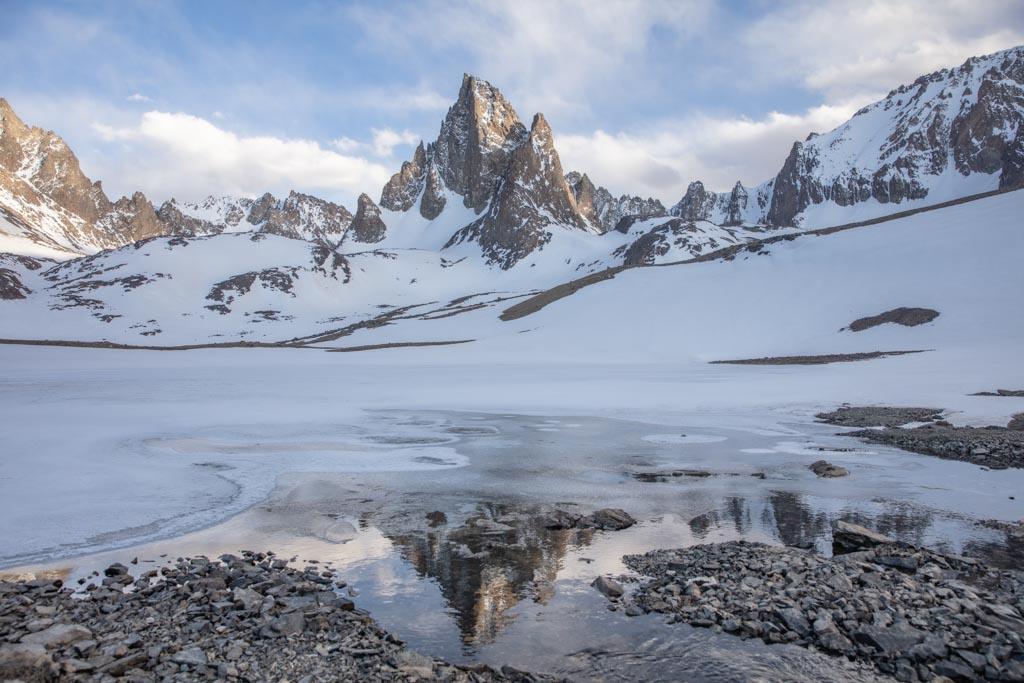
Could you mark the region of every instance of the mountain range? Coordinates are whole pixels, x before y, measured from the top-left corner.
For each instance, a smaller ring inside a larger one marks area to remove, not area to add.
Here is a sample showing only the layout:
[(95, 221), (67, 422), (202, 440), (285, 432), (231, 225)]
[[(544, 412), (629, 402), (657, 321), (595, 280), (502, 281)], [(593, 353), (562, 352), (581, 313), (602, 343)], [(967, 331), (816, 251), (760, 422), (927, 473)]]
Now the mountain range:
[(23, 124), (6, 100), (0, 99), (0, 253), (0, 311), (9, 337), (136, 341), (140, 335), (179, 344), (219, 341), (318, 339), (358, 325), (389, 324), (410, 317), (449, 315), (534, 293), (572, 279), (623, 267), (686, 261), (732, 247), (883, 216), (1024, 185), (1024, 47), (1018, 47), (926, 75), (866, 107), (837, 129), (795, 143), (776, 176), (759, 185), (715, 193), (696, 180), (668, 210), (658, 199), (614, 195), (581, 172), (563, 169), (551, 127), (539, 112), (526, 125), (496, 86), (467, 74), (435, 140), (420, 144), (374, 199), (362, 193), (353, 212), (338, 204), (294, 191), (285, 198), (210, 197), (196, 204), (169, 199), (157, 207), (140, 192), (111, 202), (99, 183), (85, 177), (73, 152), (57, 134)]

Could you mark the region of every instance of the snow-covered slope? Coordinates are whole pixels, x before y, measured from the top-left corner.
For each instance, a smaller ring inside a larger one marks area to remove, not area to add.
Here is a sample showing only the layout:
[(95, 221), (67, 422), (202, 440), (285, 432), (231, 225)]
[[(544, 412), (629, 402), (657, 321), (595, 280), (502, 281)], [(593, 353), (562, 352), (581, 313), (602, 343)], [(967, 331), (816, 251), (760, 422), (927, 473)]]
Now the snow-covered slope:
[(813, 228), (873, 218), (904, 209), (933, 204), (1001, 188), (1018, 187), (1024, 184), (1024, 46), (969, 60), (961, 66), (932, 73), (890, 92), (886, 98), (862, 109), (845, 124), (828, 133), (795, 143), (778, 176), (748, 191), (739, 184), (731, 193), (707, 193), (700, 182), (691, 184), (685, 196), (669, 212), (689, 220), (708, 220), (720, 223), (791, 225)]
[[(622, 271), (613, 278), (584, 288), (526, 317), (504, 323), (496, 316), (507, 304), (440, 320), (404, 320), (384, 328), (360, 330), (344, 341), (348, 345), (473, 338), (473, 347), (431, 350), (432, 363), (471, 353), (482, 362), (507, 358), (541, 357), (549, 363), (634, 362), (665, 364), (767, 356), (901, 350), (930, 350), (960, 354), (974, 362), (1003, 363), (1007, 373), (1021, 379), (1020, 350), (1024, 345), (1024, 273), (1018, 258), (1024, 247), (1024, 191), (1017, 191), (883, 223), (822, 236), (803, 236), (770, 244), (758, 253), (743, 252), (734, 259)], [(916, 328), (889, 324), (858, 332), (844, 330), (852, 321), (903, 306), (932, 308), (941, 314), (934, 322)], [(416, 353), (396, 351), (394, 358), (413, 360)], [(783, 375), (798, 370), (781, 366), (776, 372)]]

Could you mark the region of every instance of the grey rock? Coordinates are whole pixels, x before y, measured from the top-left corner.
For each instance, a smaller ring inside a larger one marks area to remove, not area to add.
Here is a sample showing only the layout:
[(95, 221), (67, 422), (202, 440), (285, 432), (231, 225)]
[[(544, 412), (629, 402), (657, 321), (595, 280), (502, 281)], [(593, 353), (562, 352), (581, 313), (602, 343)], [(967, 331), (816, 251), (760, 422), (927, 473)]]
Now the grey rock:
[(835, 554), (849, 553), (881, 545), (894, 543), (895, 540), (859, 525), (839, 520), (832, 524), (833, 542), (833, 549)]
[(206, 652), (202, 648), (196, 647), (192, 647), (180, 651), (171, 656), (171, 661), (177, 664), (192, 666), (206, 666), (209, 662)]
[(870, 646), (882, 653), (891, 656), (908, 651), (915, 645), (923, 641), (927, 634), (902, 621), (887, 627), (864, 626), (853, 634), (855, 640), (859, 643)]
[(92, 638), (92, 632), (87, 628), (78, 624), (56, 624), (44, 630), (26, 635), (21, 638), (20, 643), (41, 645), (49, 649), (67, 646), (79, 641)]
[(599, 576), (590, 584), (600, 592), (609, 597), (614, 598), (621, 597), (624, 593), (624, 589), (621, 584), (609, 577)]

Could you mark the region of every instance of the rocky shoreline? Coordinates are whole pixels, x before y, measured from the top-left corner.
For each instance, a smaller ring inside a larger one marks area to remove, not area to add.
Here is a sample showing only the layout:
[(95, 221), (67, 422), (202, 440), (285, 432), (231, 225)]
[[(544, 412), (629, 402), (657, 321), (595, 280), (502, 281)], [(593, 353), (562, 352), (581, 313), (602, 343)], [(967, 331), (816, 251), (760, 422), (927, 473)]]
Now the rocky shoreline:
[(1024, 573), (991, 570), (977, 560), (947, 555), (899, 543), (856, 526), (839, 524), (837, 551), (854, 547), (858, 550), (830, 558), (799, 549), (739, 541), (672, 550), (658, 550), (624, 558), (628, 567), (651, 578), (629, 593), (614, 579), (603, 578), (594, 585), (629, 615), (662, 613), (670, 623), (680, 622), (770, 643), (790, 643), (873, 664), (879, 671), (902, 681), (1024, 681)]
[[(968, 462), (993, 469), (1024, 468), (1024, 419), (1016, 415), (1007, 426), (969, 427), (955, 427), (943, 419), (941, 409), (892, 407), (843, 407), (835, 411), (818, 414), (817, 418), (826, 423), (843, 426), (869, 428), (843, 434), (860, 438), (868, 442), (888, 445), (916, 453), (952, 460)], [(904, 426), (919, 422), (924, 424), (914, 427)]]
[(456, 665), (414, 653), (340, 592), (346, 584), (329, 569), (314, 563), (300, 570), (269, 553), (244, 552), (240, 556), (224, 555), (218, 561), (205, 558), (178, 559), (172, 566), (137, 572), (117, 563), (108, 568), (99, 585), (93, 582), (76, 594), (53, 578), (22, 582), (0, 582), (0, 680), (20, 680), (26, 683), (61, 680), (146, 682), (211, 680), (248, 681), (395, 681), (434, 680), (473, 683), (504, 681), (515, 683), (556, 680), (504, 667), (500, 670), (481, 665)]

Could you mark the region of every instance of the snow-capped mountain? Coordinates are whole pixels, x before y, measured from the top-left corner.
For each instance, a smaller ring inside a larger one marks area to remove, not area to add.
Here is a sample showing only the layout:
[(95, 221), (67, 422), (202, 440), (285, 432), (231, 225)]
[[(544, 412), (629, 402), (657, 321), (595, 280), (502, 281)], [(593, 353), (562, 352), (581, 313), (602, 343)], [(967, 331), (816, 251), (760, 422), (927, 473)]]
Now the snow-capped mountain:
[(684, 197), (669, 212), (688, 220), (708, 220), (722, 224), (761, 224), (814, 227), (875, 217), (907, 208), (933, 204), (973, 194), (1024, 185), (1024, 46), (968, 60), (963, 65), (929, 74), (890, 92), (886, 98), (862, 109), (845, 124), (828, 133), (795, 143), (778, 176), (748, 191), (739, 182), (731, 193), (708, 193), (700, 182), (691, 183)]
[[(753, 189), (737, 183), (730, 193), (713, 193), (696, 181), (668, 212), (658, 200), (623, 195), (617, 198), (582, 173), (564, 173), (549, 124), (537, 113), (528, 129), (497, 88), (468, 74), (433, 143), (421, 144), (384, 187), (379, 203), (363, 193), (354, 216), (343, 206), (294, 192), (284, 199), (211, 198), (196, 204), (169, 200), (156, 211), (141, 194), (112, 204), (80, 171), (74, 156), (56, 135), (25, 127), (5, 105), (0, 141), (0, 249), (18, 253), (0, 258), (0, 325), (9, 337), (103, 340), (166, 345), (248, 340), (271, 342), (340, 337), (405, 321), (454, 317), (488, 308), (572, 280), (630, 266), (680, 262), (777, 234), (794, 235), (804, 228), (842, 224), (1021, 184), (1022, 48), (1017, 48), (927, 76), (868, 107), (833, 132), (797, 144), (778, 177)], [(120, 248), (58, 264), (57, 260), (121, 244)]]
[(256, 231), (297, 239), (323, 242), (333, 246), (339, 242), (352, 222), (353, 216), (345, 207), (313, 196), (292, 191), (284, 200), (279, 200), (267, 192), (258, 199), (227, 197), (210, 197), (198, 203), (179, 202), (173, 199), (166, 202), (157, 210), (157, 216), (165, 227), (164, 234), (189, 237), (231, 232)]
[(5, 99), (0, 98), (0, 250), (66, 258), (73, 254), (92, 253), (101, 249), (114, 248), (164, 232), (152, 205), (141, 192), (111, 203), (99, 182), (94, 183), (82, 173), (78, 160), (60, 136), (52, 132), (28, 126), (18, 117)]
[(257, 199), (222, 197), (211, 197), (198, 203), (167, 201), (157, 210), (140, 191), (111, 203), (98, 181), (94, 183), (82, 173), (78, 159), (58, 134), (25, 125), (5, 99), (0, 98), (0, 251), (64, 259), (128, 245), (142, 239), (160, 235), (198, 236), (227, 232), (254, 231), (337, 245), (354, 217), (344, 206), (294, 191), (281, 201), (268, 193)]

